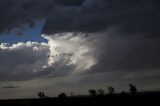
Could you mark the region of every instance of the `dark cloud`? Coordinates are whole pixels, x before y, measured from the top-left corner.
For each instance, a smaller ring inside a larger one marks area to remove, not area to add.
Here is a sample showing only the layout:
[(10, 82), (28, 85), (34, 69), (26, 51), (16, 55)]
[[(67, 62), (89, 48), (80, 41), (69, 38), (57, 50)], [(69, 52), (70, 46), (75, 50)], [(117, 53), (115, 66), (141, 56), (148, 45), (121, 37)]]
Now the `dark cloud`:
[(43, 65), (47, 64), (47, 57), (49, 50), (47, 45), (45, 44), (34, 42), (30, 42), (26, 43), (19, 43), (11, 45), (6, 43), (2, 43), (0, 46), (0, 81), (20, 80), (27, 80), (35, 78), (42, 76), (44, 77), (50, 73), (46, 70), (45, 72), (41, 72), (42, 68)]
[(45, 2), (42, 0), (17, 0), (13, 1), (7, 0), (1, 0), (0, 3), (0, 15), (1, 13), (0, 21), (1, 25), (0, 26), (0, 31), (1, 33), (8, 32), (14, 29), (15, 28), (19, 28), (23, 30), (28, 24), (30, 27), (34, 26), (36, 20), (43, 19), (48, 13), (49, 15), (49, 10), (52, 10), (54, 7), (54, 3), (52, 3), (52, 0), (46, 0), (46, 2)]
[(59, 9), (59, 8), (55, 11), (58, 13), (54, 13), (48, 17), (46, 23), (44, 27), (43, 33), (47, 33), (52, 34), (50, 33), (69, 32), (96, 32), (103, 31), (113, 26), (118, 26), (120, 29), (121, 33), (124, 33), (128, 35), (132, 34), (136, 34), (138, 33), (146, 36), (147, 37), (159, 36), (160, 30), (159, 32), (160, 22), (159, 20), (160, 16), (159, 14), (160, 10), (157, 5), (158, 1), (154, 0), (138, 0), (140, 1), (135, 0), (131, 1), (125, 0), (118, 1), (120, 0), (111, 0), (113, 1), (105, 0), (86, 0), (81, 7), (64, 7), (63, 9)]
[(159, 20), (160, 16), (159, 0), (131, 0), (133, 1), (123, 0), (119, 1), (119, 0), (76, 0), (38, 0), (17, 0), (13, 1), (9, 0), (0, 0), (0, 11), (1, 15), (0, 20), (1, 25), (0, 26), (0, 33), (8, 32), (16, 28), (19, 28), (23, 30), (28, 26), (32, 27), (37, 20), (46, 19), (46, 22), (43, 28), (42, 33), (47, 33), (47, 34), (63, 32), (96, 32), (103, 31), (113, 26), (119, 26), (122, 33), (130, 34), (137, 33), (143, 34), (149, 37), (159, 36), (160, 21)]
[(20, 88), (20, 86), (16, 86), (10, 85), (8, 86), (4, 86), (1, 88), (5, 89), (9, 89), (16, 88)]
[(15, 1), (7, 0), (1, 0), (0, 3), (0, 15), (1, 13), (0, 21), (1, 25), (0, 26), (0, 32), (2, 33), (6, 32), (10, 32), (12, 30), (16, 28), (19, 28), (23, 30), (27, 27), (29, 26), (30, 27), (34, 26), (37, 20), (46, 19), (47, 16), (54, 13), (54, 8), (58, 6), (78, 6), (82, 4), (84, 0), (78, 0), (78, 2), (76, 2), (73, 0), (38, 0), (13, 0)]
[[(150, 39), (146, 38), (144, 39), (133, 37), (124, 37), (126, 36), (116, 37), (116, 38), (111, 36), (106, 39), (106, 43), (104, 47), (101, 49), (103, 49), (102, 51), (106, 53), (102, 54), (100, 59), (98, 63), (92, 70), (94, 70), (96, 72), (103, 72), (118, 71), (122, 71), (131, 72), (137, 70), (145, 70), (149, 69), (151, 70), (157, 68), (159, 69), (160, 67), (160, 55), (159, 57), (160, 51), (159, 47), (160, 43), (160, 39)], [(90, 72), (92, 73), (94, 71)]]
[(62, 5), (65, 6), (81, 6), (84, 2), (86, 0), (54, 0), (56, 4)]

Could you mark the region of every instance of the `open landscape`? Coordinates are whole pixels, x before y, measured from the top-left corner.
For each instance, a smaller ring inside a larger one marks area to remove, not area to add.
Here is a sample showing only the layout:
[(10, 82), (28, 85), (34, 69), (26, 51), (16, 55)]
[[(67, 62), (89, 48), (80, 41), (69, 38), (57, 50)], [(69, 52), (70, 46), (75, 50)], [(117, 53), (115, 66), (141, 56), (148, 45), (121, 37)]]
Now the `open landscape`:
[(118, 104), (125, 104), (125, 105), (142, 103), (144, 104), (151, 103), (149, 104), (154, 104), (158, 103), (159, 105), (160, 92), (151, 92), (145, 93), (147, 92), (141, 92), (143, 93), (139, 93), (136, 95), (132, 96), (128, 94), (123, 95), (121, 94), (107, 95), (103, 96), (99, 95), (95, 96), (84, 96), (67, 97), (63, 98), (55, 97), (41, 98), (23, 99), (16, 99), (4, 100), (0, 100), (0, 105), (4, 106), (8, 105), (20, 106), (39, 106), (62, 105), (87, 105), (85, 104), (94, 105), (104, 105), (113, 104), (111, 105)]
[(150, 103), (153, 106), (160, 106), (160, 104), (156, 105), (154, 104), (160, 102), (160, 0), (0, 0), (0, 106), (46, 106), (73, 105), (75, 106), (80, 105), (82, 106), (87, 104), (89, 106), (95, 105), (100, 106), (112, 106), (112, 104), (117, 104), (119, 106), (124, 104), (137, 106), (141, 105), (137, 102), (142, 102), (142, 105)]

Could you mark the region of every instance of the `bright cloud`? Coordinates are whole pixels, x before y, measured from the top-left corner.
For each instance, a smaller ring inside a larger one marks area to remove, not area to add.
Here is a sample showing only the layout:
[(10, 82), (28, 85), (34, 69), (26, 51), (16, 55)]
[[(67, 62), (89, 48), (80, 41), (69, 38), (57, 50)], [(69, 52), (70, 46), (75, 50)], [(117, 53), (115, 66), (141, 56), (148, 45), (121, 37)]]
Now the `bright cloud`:
[(44, 43), (32, 42), (29, 41), (25, 43), (23, 42), (19, 42), (15, 44), (4, 43), (0, 44), (0, 76), (1, 74), (0, 80), (25, 80), (42, 77), (54, 76), (70, 74), (76, 74), (84, 72), (88, 70), (94, 66), (98, 61), (98, 54), (96, 51), (96, 42), (85, 34), (81, 33), (61, 33), (63, 34), (47, 35), (42, 35), (42, 37), (48, 40), (48, 43)]
[(81, 33), (64, 33), (60, 34), (56, 34), (53, 36), (41, 35), (45, 38), (48, 39), (48, 43), (50, 51), (50, 54), (48, 62), (48, 66), (55, 66), (53, 65), (60, 62), (60, 64), (64, 63), (67, 66), (74, 66), (73, 73), (80, 73), (89, 69), (97, 63), (97, 54), (95, 53), (96, 49), (93, 42), (86, 37), (85, 34)]

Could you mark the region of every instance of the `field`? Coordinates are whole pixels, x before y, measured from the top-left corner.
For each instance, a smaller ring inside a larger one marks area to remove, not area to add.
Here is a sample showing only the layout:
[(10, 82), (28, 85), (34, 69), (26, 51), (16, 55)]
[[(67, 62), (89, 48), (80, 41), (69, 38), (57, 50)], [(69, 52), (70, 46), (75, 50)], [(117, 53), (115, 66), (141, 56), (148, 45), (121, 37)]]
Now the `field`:
[(16, 99), (4, 100), (0, 100), (0, 106), (8, 106), (6, 105), (12, 106), (10, 105), (17, 106), (43, 106), (66, 105), (76, 105), (74, 106), (81, 105), (98, 105), (98, 106), (110, 104), (124, 104), (131, 105), (135, 104), (135, 105), (139, 103), (140, 101), (143, 104), (147, 104), (149, 103), (153, 105), (154, 104), (159, 103), (160, 93), (160, 92), (141, 92), (136, 95), (122, 94), (104, 95), (105, 96), (100, 95), (92, 96), (82, 96), (64, 97), (60, 98), (57, 97), (53, 98), (49, 97), (43, 98), (23, 99)]

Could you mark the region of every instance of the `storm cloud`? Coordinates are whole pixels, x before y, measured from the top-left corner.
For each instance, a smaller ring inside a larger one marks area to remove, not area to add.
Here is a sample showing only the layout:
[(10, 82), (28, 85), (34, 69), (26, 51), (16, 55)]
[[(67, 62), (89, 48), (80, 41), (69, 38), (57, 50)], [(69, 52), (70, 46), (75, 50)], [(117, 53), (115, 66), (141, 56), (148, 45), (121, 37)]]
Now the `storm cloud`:
[(103, 31), (113, 26), (119, 27), (120, 33), (125, 33), (129, 35), (134, 33), (144, 35), (147, 37), (159, 37), (159, 27), (160, 23), (159, 19), (160, 17), (159, 13), (160, 11), (159, 4), (159, 0), (131, 0), (133, 1), (124, 0), (118, 1), (120, 0), (80, 0), (76, 1), (72, 0), (45, 0), (47, 1), (41, 0), (17, 0), (13, 1), (7, 0), (0, 0), (0, 11), (1, 15), (0, 20), (1, 25), (0, 26), (0, 33), (8, 32), (17, 28), (19, 28), (24, 31), (26, 27), (33, 27), (37, 20), (46, 20), (43, 28), (42, 33), (46, 34), (50, 34), (68, 32), (87, 32), (87, 33)]
[(44, 33), (49, 33), (70, 32), (75, 32), (73, 31), (80, 32), (97, 32), (106, 30), (106, 29), (114, 26), (118, 27), (121, 32), (121, 33), (132, 34), (137, 34), (137, 33), (146, 35), (146, 37), (158, 36), (159, 32), (159, 24), (160, 26), (159, 17), (159, 13), (158, 2), (154, 0), (138, 0), (140, 1), (135, 0), (131, 1), (125, 0), (118, 1), (120, 0), (114, 0), (110, 1), (106, 0), (86, 0), (81, 7), (66, 7), (55, 9), (57, 11), (47, 18), (46, 23), (44, 26)]
[(73, 33), (65, 33), (61, 35), (57, 34), (53, 36), (46, 35), (42, 35), (42, 37), (48, 40), (48, 43), (44, 43), (32, 42), (29, 41), (25, 43), (23, 42), (19, 42), (15, 44), (3, 43), (0, 46), (0, 68), (1, 66), (0, 73), (0, 79), (1, 81), (14, 80), (29, 80), (39, 78), (43, 78), (63, 76), (66, 75), (83, 73), (92, 68), (90, 67), (92, 67), (97, 64), (100, 53), (95, 52), (99, 50), (98, 49), (97, 43), (99, 43), (99, 41), (92, 38), (93, 36), (85, 38), (86, 35), (82, 33), (77, 34)]
[(3, 33), (8, 33), (13, 30), (18, 28), (19, 29), (22, 31), (26, 29), (28, 27), (33, 27), (38, 20), (44, 20), (51, 14), (55, 12), (55, 8), (63, 6), (63, 7), (73, 6), (80, 6), (83, 2), (85, 0), (76, 0), (76, 2), (72, 0), (45, 0), (47, 1), (41, 0), (17, 0), (13, 1), (7, 0), (1, 0), (0, 3), (0, 15), (1, 13), (0, 21), (1, 25), (0, 26), (0, 32)]
[(108, 73), (113, 72), (113, 73), (121, 71), (124, 76), (131, 76), (130, 74), (137, 72), (141, 73), (145, 70), (149, 70), (146, 72), (152, 73), (151, 69), (152, 70), (156, 70), (153, 73), (159, 72), (160, 66), (159, 64), (160, 60), (159, 53), (160, 55), (160, 50), (158, 45), (160, 45), (160, 39), (141, 39), (138, 37), (133, 37), (119, 36), (115, 38), (110, 31), (103, 33), (92, 33), (88, 34), (82, 33), (65, 33), (50, 35), (42, 35), (42, 37), (48, 40), (48, 43), (28, 42), (26, 43), (20, 42), (16, 44), (2, 43), (0, 47), (0, 63), (1, 71), (0, 69), (1, 76), (1, 80), (27, 80), (39, 78), (57, 77), (61, 76), (70, 75), (85, 74)]
[[(12, 90), (18, 91), (20, 89), (27, 89), (29, 90), (23, 94), (33, 96), (32, 92), (28, 93), (32, 88), (36, 93), (38, 88), (43, 88), (47, 91), (52, 92), (54, 87), (59, 93), (59, 88), (66, 88), (69, 93), (71, 89), (80, 92), (91, 88), (105, 87), (106, 84), (116, 86), (120, 89), (125, 85), (132, 82), (137, 84), (142, 90), (156, 90), (160, 88), (159, 82), (160, 78), (160, 34), (160, 2), (156, 0), (83, 0), (10, 0), (0, 0), (0, 34), (9, 33), (13, 31), (20, 33), (28, 28), (32, 28), (37, 23), (42, 21), (45, 25), (42, 25), (41, 36), (48, 41), (44, 43), (39, 41), (29, 42), (31, 41), (23, 42), (19, 42), (12, 44), (2, 42), (0, 45), (0, 83), (2, 83), (1, 87), (12, 85), (20, 85), (22, 88), (16, 88)], [(21, 94), (13, 94), (16, 95), (23, 95)], [(7, 84), (4, 82), (8, 80)], [(15, 83), (9, 83), (13, 81)]]

